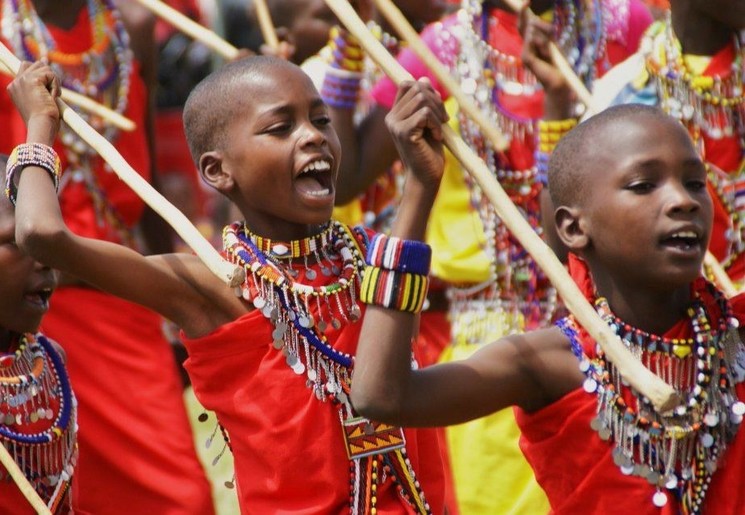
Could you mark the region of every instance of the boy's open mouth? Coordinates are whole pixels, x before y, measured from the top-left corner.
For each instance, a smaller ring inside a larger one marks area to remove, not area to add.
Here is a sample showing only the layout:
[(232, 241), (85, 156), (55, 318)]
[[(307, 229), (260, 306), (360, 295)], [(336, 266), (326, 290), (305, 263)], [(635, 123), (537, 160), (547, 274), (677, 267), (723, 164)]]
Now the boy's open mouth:
[(50, 288), (45, 288), (41, 289), (27, 292), (24, 295), (24, 299), (28, 302), (44, 309), (48, 309), (49, 303), (49, 298), (51, 297), (53, 290)]
[(333, 191), (333, 180), (330, 161), (324, 159), (320, 159), (311, 162), (303, 168), (295, 179), (295, 183), (298, 190), (307, 195), (317, 197), (324, 197), (330, 195)]
[(662, 244), (667, 247), (671, 247), (680, 250), (686, 251), (696, 249), (700, 247), (700, 238), (696, 232), (688, 230), (689, 231), (679, 231), (669, 236), (662, 239)]

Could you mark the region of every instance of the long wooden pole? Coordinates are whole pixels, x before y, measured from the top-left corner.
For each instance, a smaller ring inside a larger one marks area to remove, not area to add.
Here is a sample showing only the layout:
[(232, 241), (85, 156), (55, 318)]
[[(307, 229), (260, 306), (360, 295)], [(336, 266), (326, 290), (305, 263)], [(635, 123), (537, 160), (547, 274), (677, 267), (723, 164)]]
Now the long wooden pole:
[(488, 139), (496, 150), (505, 151), (509, 145), (507, 139), (500, 132), (494, 122), (488, 119), (484, 112), (473, 100), (471, 96), (466, 95), (447, 69), (421, 39), (418, 34), (398, 8), (391, 0), (374, 0), (379, 10), (409, 47), (433, 73), (439, 82), (455, 99), (463, 112), (478, 125), (481, 131)]
[(182, 32), (205, 45), (227, 60), (234, 60), (239, 54), (239, 50), (215, 33), (162, 2), (158, 0), (135, 0), (159, 17)]
[(277, 49), (279, 45), (279, 41), (276, 32), (266, 1), (267, 0), (253, 0), (260, 28), (264, 41), (273, 49)]
[(16, 462), (2, 443), (0, 443), (0, 461), (10, 475), (14, 482), (30, 505), (35, 509), (38, 514), (51, 515), (51, 512), (44, 501), (38, 494), (35, 489), (30, 483)]
[[(244, 271), (225, 260), (191, 223), (188, 218), (158, 192), (128, 164), (115, 147), (96, 131), (61, 99), (56, 99), (63, 120), (87, 143), (96, 150), (118, 176), (148, 205), (166, 221), (214, 274), (232, 286), (236, 286), (241, 283), (244, 277)], [(5, 45), (0, 43), (0, 59), (15, 75), (18, 71), (21, 63)]]
[[(614, 363), (619, 372), (632, 387), (650, 400), (659, 412), (667, 412), (678, 404), (680, 400), (672, 387), (641, 364), (620, 341), (581, 293), (558, 259), (551, 250), (535, 232), (517, 209), (483, 162), (448, 125), (444, 123), (442, 127), (445, 144), (472, 176), (495, 207), (498, 214), (513, 235), (517, 237), (523, 246), (533, 257), (549, 278), (572, 313), (601, 347), (610, 361)], [(369, 31), (364, 23), (346, 0), (324, 0), (346, 27), (358, 40), (365, 50), (385, 73), (396, 83), (412, 79), (411, 75), (394, 59)]]
[[(78, 93), (67, 88), (61, 88), (61, 97), (66, 103), (75, 105), (105, 120), (121, 130), (129, 132), (135, 130), (136, 125), (132, 120), (84, 95)], [(15, 74), (5, 66), (0, 66), (0, 72), (7, 75), (14, 76)]]

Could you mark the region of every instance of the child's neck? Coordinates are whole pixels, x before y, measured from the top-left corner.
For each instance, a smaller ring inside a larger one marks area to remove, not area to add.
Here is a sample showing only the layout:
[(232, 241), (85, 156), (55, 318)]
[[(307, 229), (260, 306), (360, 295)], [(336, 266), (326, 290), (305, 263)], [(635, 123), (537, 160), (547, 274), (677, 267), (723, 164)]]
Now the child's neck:
[(87, 4), (86, 0), (71, 0), (67, 1), (51, 0), (31, 0), (38, 15), (46, 24), (55, 26), (65, 30), (71, 28), (75, 23), (80, 12)]
[(655, 292), (645, 289), (635, 288), (601, 279), (596, 281), (596, 290), (599, 296), (606, 298), (615, 315), (628, 324), (653, 334), (662, 335), (677, 323), (685, 314), (690, 302), (690, 289), (688, 285), (673, 291)]
[(19, 335), (15, 332), (5, 328), (0, 327), (0, 353), (5, 353), (9, 351), (13, 343), (17, 340)]
[(675, 34), (679, 41), (684, 54), (711, 56), (715, 55), (732, 41), (733, 31), (719, 22), (703, 14), (692, 9), (674, 9), (671, 13), (672, 26)]

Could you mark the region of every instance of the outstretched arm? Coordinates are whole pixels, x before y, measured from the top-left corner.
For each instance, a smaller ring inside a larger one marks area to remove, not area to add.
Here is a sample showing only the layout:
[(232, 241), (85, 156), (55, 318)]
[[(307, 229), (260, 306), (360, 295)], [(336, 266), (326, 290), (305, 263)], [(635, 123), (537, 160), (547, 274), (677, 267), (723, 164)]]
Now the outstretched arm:
[[(458, 423), (482, 416), (508, 406), (518, 405), (532, 411), (544, 406), (580, 384), (582, 379), (565, 339), (557, 328), (520, 336), (512, 336), (486, 346), (467, 361), (411, 370), (411, 340), (415, 331), (417, 315), (370, 305), (365, 315), (358, 348), (352, 385), (352, 402), (359, 413), (372, 419), (409, 426), (438, 426)], [(446, 116), (438, 96), (426, 82), (402, 83), (396, 103), (386, 121), (409, 173), (401, 205), (391, 235), (402, 239), (422, 241), (429, 212), (435, 196), (444, 165), (440, 127)]]
[[(204, 273), (205, 269), (193, 256), (165, 255), (146, 258), (128, 248), (108, 242), (79, 237), (69, 231), (64, 223), (53, 183), (47, 170), (33, 164), (17, 171), (11, 178), (17, 187), (16, 222), (16, 239), (19, 246), (38, 261), (72, 275), (113, 294), (151, 308), (177, 323), (190, 333), (208, 330), (210, 317), (214, 317), (216, 308), (211, 308), (208, 298), (217, 292), (218, 280)], [(27, 142), (52, 146), (59, 126), (59, 112), (53, 98), (59, 93), (58, 81), (49, 67), (39, 62), (32, 64), (24, 63), (18, 75), (8, 89), (27, 126)]]

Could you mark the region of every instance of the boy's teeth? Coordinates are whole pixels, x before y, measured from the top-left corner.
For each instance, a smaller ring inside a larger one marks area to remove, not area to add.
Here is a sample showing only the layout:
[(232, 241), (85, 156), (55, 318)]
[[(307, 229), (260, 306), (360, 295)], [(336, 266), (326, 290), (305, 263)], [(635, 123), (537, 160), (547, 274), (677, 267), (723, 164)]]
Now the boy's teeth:
[(312, 171), (325, 171), (330, 169), (330, 164), (325, 161), (317, 161), (311, 163), (304, 168), (300, 173), (306, 173)]
[(698, 236), (692, 231), (682, 231), (684, 232), (679, 232), (672, 235), (673, 238), (695, 238)]

